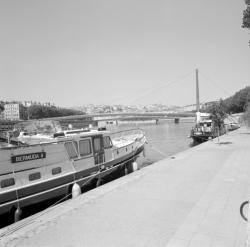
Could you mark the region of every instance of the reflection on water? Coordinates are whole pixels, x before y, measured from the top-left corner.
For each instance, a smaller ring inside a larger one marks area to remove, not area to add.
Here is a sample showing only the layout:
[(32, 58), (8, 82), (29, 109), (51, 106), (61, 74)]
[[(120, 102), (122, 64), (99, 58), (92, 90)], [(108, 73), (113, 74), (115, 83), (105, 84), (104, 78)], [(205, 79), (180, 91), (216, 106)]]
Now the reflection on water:
[(133, 128), (139, 128), (145, 131), (148, 143), (146, 146), (146, 158), (139, 160), (143, 163), (142, 165), (144, 166), (160, 160), (182, 151), (186, 150), (192, 146), (192, 142), (189, 137), (191, 128), (193, 127), (193, 122), (181, 122), (178, 124), (176, 124), (172, 121), (162, 121), (157, 124), (153, 123), (143, 123), (137, 124), (133, 123), (125, 124), (113, 127), (113, 130), (121, 130)]

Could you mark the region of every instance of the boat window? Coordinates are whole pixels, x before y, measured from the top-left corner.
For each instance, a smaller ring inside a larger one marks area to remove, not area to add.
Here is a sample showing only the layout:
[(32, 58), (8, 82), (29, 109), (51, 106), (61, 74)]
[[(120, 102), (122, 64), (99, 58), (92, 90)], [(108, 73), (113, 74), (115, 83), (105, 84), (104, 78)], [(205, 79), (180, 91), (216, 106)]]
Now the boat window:
[(93, 138), (94, 144), (94, 151), (97, 152), (101, 150), (101, 138), (97, 137), (99, 138)]
[(104, 139), (104, 147), (105, 149), (110, 148), (113, 146), (112, 143), (112, 142), (109, 136), (104, 136), (103, 141)]
[(71, 159), (77, 158), (78, 156), (77, 151), (75, 145), (71, 142), (66, 142), (65, 145), (65, 147), (70, 158)]
[(79, 142), (79, 146), (80, 154), (81, 156), (85, 156), (90, 154), (92, 153), (91, 148), (91, 144), (89, 139), (85, 139), (87, 140), (80, 140)]
[(13, 178), (7, 178), (9, 179), (5, 179), (1, 181), (1, 188), (3, 188), (15, 185), (15, 179)]

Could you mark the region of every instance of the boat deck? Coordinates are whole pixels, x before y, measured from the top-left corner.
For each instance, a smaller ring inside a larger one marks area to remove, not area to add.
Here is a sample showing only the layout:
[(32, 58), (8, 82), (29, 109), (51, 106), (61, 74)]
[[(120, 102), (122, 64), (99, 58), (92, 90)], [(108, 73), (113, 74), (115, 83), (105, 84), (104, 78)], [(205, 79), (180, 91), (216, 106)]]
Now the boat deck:
[(126, 136), (123, 137), (119, 137), (112, 139), (113, 145), (118, 148), (123, 147), (127, 145), (132, 144), (136, 139), (137, 138), (143, 137), (143, 135), (140, 136), (136, 135), (127, 135), (129, 136), (124, 137)]
[(159, 162), (107, 184), (37, 215), (19, 222), (15, 225), (5, 229), (0, 230), (0, 245), (5, 246), (109, 246), (124, 246), (191, 247), (217, 247), (221, 246), (230, 247), (243, 247), (247, 238), (247, 225), (240, 216), (239, 209), (241, 203), (249, 198), (250, 174), (250, 131), (242, 128), (220, 137), (220, 146), (216, 139), (212, 140)]

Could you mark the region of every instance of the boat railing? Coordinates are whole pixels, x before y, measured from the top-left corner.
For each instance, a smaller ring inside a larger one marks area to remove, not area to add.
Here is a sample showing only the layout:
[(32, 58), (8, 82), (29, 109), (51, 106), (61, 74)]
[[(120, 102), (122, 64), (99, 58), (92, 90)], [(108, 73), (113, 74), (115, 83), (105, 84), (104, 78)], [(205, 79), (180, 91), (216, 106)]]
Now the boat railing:
[(124, 139), (129, 136), (137, 136), (137, 138), (141, 138), (140, 139), (144, 137), (145, 136), (145, 132), (141, 129), (137, 128), (138, 129), (121, 130), (123, 131), (114, 132), (110, 134), (111, 139), (115, 140)]
[(214, 134), (216, 132), (216, 128), (212, 127), (194, 126), (196, 127), (192, 127), (191, 132), (191, 133), (198, 132), (205, 134), (205, 133), (209, 133)]

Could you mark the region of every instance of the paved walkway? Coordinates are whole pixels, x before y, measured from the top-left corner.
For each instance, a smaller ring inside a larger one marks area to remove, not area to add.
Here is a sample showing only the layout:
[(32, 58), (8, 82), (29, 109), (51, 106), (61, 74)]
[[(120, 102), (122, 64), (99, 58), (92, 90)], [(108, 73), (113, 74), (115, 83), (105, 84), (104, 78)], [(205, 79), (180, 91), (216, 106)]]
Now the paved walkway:
[[(218, 145), (217, 140), (210, 141), (164, 160), (84, 194), (74, 200), (70, 200), (44, 213), (40, 217), (35, 216), (20, 222), (14, 228), (10, 227), (7, 235), (1, 238), (0, 245), (5, 246), (85, 246), (89, 247), (96, 246), (131, 246), (196, 247), (217, 247), (222, 246), (229, 247), (233, 246), (238, 247), (244, 246), (247, 238), (246, 224), (239, 215), (239, 205), (249, 197), (250, 179), (250, 132), (243, 128), (219, 138), (222, 145)], [(4, 228), (0, 234), (7, 233)]]

